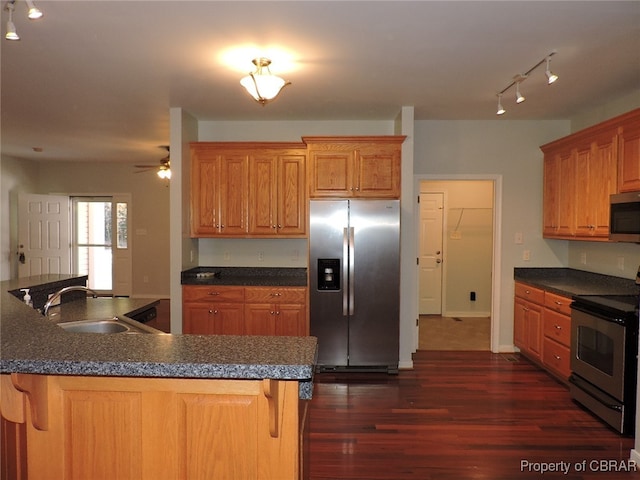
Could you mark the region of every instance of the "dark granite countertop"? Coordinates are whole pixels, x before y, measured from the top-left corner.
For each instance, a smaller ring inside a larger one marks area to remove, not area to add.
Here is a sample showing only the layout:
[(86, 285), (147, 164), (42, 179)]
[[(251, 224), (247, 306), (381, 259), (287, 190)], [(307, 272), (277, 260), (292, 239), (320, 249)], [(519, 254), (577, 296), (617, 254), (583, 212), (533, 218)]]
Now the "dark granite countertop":
[(633, 280), (612, 276), (583, 271), (569, 268), (514, 268), (514, 280), (568, 297), (579, 295), (635, 295), (639, 294), (639, 288)]
[(307, 286), (307, 268), (301, 268), (247, 267), (230, 267), (200, 266), (181, 272), (181, 283), (184, 285), (221, 285), (244, 286)]
[[(155, 300), (121, 299), (90, 299), (71, 302), (51, 309), (49, 313), (61, 315), (57, 318), (48, 319), (8, 292), (13, 283), (0, 281), (0, 332), (1, 336), (0, 373), (12, 372), (57, 375), (123, 376), (218, 379), (261, 379), (268, 378), (300, 381), (300, 398), (311, 399), (316, 350), (316, 337), (211, 336), (207, 335), (143, 334), (136, 335), (76, 333), (67, 332), (55, 324), (60, 321), (80, 320), (94, 316), (126, 315), (153, 304)], [(88, 308), (83, 311), (82, 303)]]

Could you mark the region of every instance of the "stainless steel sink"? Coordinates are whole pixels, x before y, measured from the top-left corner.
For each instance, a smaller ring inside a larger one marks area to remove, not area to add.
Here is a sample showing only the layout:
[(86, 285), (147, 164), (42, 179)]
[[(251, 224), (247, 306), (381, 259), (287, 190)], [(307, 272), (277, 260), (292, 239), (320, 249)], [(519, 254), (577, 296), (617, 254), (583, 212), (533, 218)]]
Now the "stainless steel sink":
[(67, 322), (63, 322), (56, 324), (68, 332), (75, 333), (126, 333), (134, 334), (141, 333), (162, 333), (160, 331), (134, 321), (130, 322), (124, 319), (117, 317), (103, 319), (95, 319)]
[(58, 324), (60, 327), (69, 332), (78, 333), (124, 333), (130, 331), (130, 328), (117, 320), (110, 319), (112, 320), (92, 320), (72, 322), (62, 323)]

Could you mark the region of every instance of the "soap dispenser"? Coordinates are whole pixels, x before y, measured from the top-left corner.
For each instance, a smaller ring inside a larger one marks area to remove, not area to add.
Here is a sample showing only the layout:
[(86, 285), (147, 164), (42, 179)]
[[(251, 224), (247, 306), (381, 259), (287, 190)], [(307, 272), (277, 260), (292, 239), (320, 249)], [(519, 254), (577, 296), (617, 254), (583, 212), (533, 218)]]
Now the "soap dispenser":
[(31, 307), (33, 307), (33, 305), (31, 297), (29, 293), (29, 289), (27, 288), (25, 289), (19, 289), (24, 292), (25, 292), (23, 299), (24, 303)]

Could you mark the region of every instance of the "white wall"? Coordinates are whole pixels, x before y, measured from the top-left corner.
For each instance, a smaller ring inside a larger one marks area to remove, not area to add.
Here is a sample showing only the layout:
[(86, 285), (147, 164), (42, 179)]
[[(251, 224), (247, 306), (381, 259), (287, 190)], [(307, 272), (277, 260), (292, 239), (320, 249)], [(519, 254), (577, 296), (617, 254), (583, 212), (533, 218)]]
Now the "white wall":
[(37, 193), (38, 167), (36, 162), (23, 160), (2, 156), (0, 160), (0, 280), (4, 281), (18, 277), (18, 266), (16, 253), (18, 249), (18, 226), (17, 213), (18, 207), (17, 203), (18, 193)]

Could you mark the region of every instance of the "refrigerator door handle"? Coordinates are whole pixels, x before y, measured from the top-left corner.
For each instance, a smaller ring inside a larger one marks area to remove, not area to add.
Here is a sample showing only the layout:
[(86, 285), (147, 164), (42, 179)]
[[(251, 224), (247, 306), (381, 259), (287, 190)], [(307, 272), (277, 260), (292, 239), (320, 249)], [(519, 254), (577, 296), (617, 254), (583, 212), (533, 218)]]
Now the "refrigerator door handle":
[(348, 264), (349, 254), (349, 228), (345, 227), (343, 230), (343, 247), (342, 270), (342, 281), (343, 299), (342, 312), (343, 316), (348, 316), (349, 312), (349, 289), (345, 283), (345, 281), (349, 276), (349, 268)]
[(348, 309), (349, 315), (353, 315), (355, 307), (355, 293), (354, 289), (355, 283), (355, 274), (354, 270), (355, 266), (355, 254), (354, 246), (355, 237), (354, 239), (355, 231), (354, 227), (350, 227), (349, 230), (349, 297), (349, 307)]

